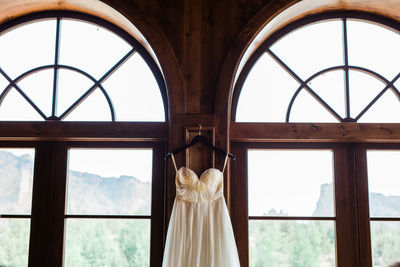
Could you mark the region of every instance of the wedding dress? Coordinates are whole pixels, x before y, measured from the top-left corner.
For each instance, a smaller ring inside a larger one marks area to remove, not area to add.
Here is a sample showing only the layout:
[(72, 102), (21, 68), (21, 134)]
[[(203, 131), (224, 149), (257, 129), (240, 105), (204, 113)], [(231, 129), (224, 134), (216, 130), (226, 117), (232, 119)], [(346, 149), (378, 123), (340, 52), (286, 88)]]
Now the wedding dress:
[(210, 168), (203, 172), (200, 177), (191, 169), (184, 167), (177, 169), (173, 154), (172, 159), (176, 172), (176, 196), (170, 220), (165, 247), (162, 267), (240, 267), (237, 250), (230, 219), (223, 194), (223, 173), (227, 160), (225, 159), (224, 167), (222, 171), (215, 168)]

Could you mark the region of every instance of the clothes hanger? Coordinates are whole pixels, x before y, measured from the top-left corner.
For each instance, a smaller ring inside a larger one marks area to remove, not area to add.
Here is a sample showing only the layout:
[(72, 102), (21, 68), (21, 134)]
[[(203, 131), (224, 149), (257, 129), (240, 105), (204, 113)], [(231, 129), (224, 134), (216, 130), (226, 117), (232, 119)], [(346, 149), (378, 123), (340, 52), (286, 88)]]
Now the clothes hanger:
[(183, 151), (187, 149), (196, 144), (200, 143), (216, 151), (228, 156), (228, 157), (233, 159), (234, 160), (235, 160), (235, 156), (234, 155), (223, 150), (213, 145), (208, 138), (202, 135), (201, 134), (201, 125), (199, 125), (199, 134), (193, 138), (191, 142), (190, 143), (175, 150), (167, 154), (164, 159), (166, 159), (172, 155), (174, 155)]

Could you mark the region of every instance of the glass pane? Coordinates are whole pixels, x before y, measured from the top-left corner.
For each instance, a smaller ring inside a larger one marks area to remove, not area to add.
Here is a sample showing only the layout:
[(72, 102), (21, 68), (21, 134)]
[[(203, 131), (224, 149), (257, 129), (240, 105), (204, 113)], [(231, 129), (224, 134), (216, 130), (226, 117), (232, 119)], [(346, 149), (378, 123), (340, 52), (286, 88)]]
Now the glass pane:
[(34, 154), (35, 153), (34, 149), (12, 149), (0, 148), (0, 214), (23, 214), (27, 215), (31, 213), (32, 190), (33, 178)]
[(388, 27), (378, 25), (380, 24), (359, 20), (349, 19), (347, 24), (348, 40), (349, 64), (368, 68), (382, 75), (389, 80), (393, 79), (395, 75), (399, 72), (400, 66), (400, 53), (398, 53), (398, 48), (400, 45), (400, 38), (399, 33), (389, 29)]
[(35, 73), (25, 78), (16, 84), (19, 86), (19, 87), (42, 112), (47, 116), (51, 116), (52, 110), (53, 87), (53, 83), (54, 71), (53, 69), (49, 70), (43, 70)]
[(121, 121), (165, 121), (164, 106), (159, 87), (152, 72), (140, 55), (136, 53), (130, 58), (103, 83), (112, 100), (116, 113), (116, 120)]
[(395, 94), (390, 90), (389, 90), (384, 93), (376, 103), (360, 118), (359, 122), (374, 123), (400, 123), (400, 104), (399, 100)]
[(61, 23), (60, 54), (60, 64), (69, 65), (80, 69), (88, 73), (98, 79), (102, 76), (126, 54), (132, 47), (124, 41), (124, 40), (115, 34), (97, 25), (86, 22), (70, 19), (63, 19)]
[(286, 117), (286, 112), (291, 98), (300, 84), (294, 80), (276, 61), (272, 59), (270, 55), (264, 53), (258, 60), (249, 73), (244, 84), (237, 104), (236, 121), (239, 122), (284, 122)]
[(135, 267), (142, 267), (149, 266), (150, 252), (150, 220), (120, 220), (112, 219), (108, 220), (92, 219), (66, 219), (66, 231), (64, 259), (64, 266), (68, 267), (83, 266), (102, 266)]
[(249, 241), (250, 263), (250, 267), (277, 267), (286, 266), (290, 267), (311, 266), (317, 266), (332, 267), (336, 266), (335, 259), (335, 235), (334, 222), (330, 221), (267, 221), (249, 220)]
[[(350, 103), (351, 118), (354, 118), (359, 115), (360, 112), (379, 94), (381, 90), (385, 88), (385, 84), (370, 75), (357, 71), (349, 71)], [(379, 119), (383, 119), (384, 115), (383, 117)]]
[(0, 37), (0, 56), (1, 60), (0, 67), (13, 79), (25, 72), (36, 67), (45, 65), (54, 64), (55, 54), (55, 46), (56, 24), (54, 19), (47, 19), (19, 25), (20, 26), (4, 32)]
[(304, 88), (298, 95), (293, 104), (289, 119), (289, 122), (338, 122), (338, 120), (321, 104), (307, 91)]
[(318, 76), (309, 82), (308, 84), (325, 102), (343, 118), (346, 117), (345, 112), (345, 100), (344, 95), (345, 91), (344, 84), (344, 72), (341, 70), (337, 70), (335, 71), (331, 71)]
[(151, 188), (152, 166), (152, 149), (69, 149), (69, 161), (67, 191), (67, 214), (81, 214), (130, 215), (134, 214), (145, 215), (151, 215)]
[(93, 86), (94, 82), (88, 78), (83, 75), (76, 72), (64, 69), (60, 69), (59, 72), (58, 91), (57, 114), (59, 116), (67, 109), (92, 86)]
[(28, 252), (29, 246), (30, 224), (30, 219), (0, 219), (0, 266), (10, 266), (21, 267), (28, 266)]
[(76, 107), (64, 120), (67, 121), (112, 121), (110, 108), (106, 98), (102, 91), (97, 87), (93, 92)]
[(400, 222), (385, 222), (371, 221), (371, 235), (372, 251), (373, 267), (396, 267), (399, 265), (394, 265), (395, 263), (400, 264), (400, 237)]
[(367, 150), (367, 160), (369, 191), (369, 195), (370, 217), (400, 217), (400, 170), (399, 166), (400, 158), (400, 151), (385, 151)]
[(333, 152), (329, 150), (249, 150), (248, 154), (249, 196), (249, 216), (267, 215), (276, 216), (334, 216), (333, 191)]
[(1, 94), (6, 87), (7, 85), (8, 87), (9, 83), (4, 76), (0, 74), (0, 92)]
[(12, 121), (42, 121), (44, 120), (34, 108), (22, 97), (20, 93), (16, 91), (13, 87), (6, 96), (0, 106), (0, 120), (7, 121), (5, 120)]
[(334, 66), (343, 65), (342, 30), (342, 22), (339, 20), (332, 20), (328, 21), (323, 21), (304, 26), (286, 35), (275, 43), (270, 49), (276, 54), (293, 70), (304, 80), (308, 78), (313, 74), (323, 69)]

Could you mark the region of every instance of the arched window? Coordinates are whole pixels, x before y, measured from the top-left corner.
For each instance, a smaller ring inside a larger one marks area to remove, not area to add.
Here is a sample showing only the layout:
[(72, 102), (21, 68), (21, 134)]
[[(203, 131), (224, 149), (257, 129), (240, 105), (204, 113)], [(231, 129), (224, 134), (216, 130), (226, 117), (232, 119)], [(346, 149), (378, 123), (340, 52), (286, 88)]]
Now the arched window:
[(400, 122), (399, 62), (400, 56), (398, 49), (400, 38), (398, 25), (388, 20), (367, 15), (343, 13), (337, 13), (301, 20), (279, 31), (266, 41), (248, 61), (235, 86), (236, 111), (233, 119), (239, 122), (393, 122)]
[(0, 120), (25, 120), (106, 121), (166, 121), (166, 96), (164, 80), (156, 63), (140, 43), (119, 28), (107, 22), (88, 15), (64, 12), (35, 14), (0, 26)]
[[(399, 234), (400, 183), (394, 177), (397, 171), (394, 167), (399, 155), (398, 130), (400, 119), (400, 52), (400, 24), (390, 19), (369, 13), (346, 11), (309, 15), (288, 24), (270, 35), (245, 62), (235, 82), (232, 103), (230, 131), (233, 151), (238, 155), (233, 178), (237, 194), (233, 204), (237, 220), (238, 247), (245, 266), (311, 266), (388, 266), (399, 260), (396, 248), (397, 238), (390, 238)], [(385, 136), (381, 130), (394, 138)]]
[(0, 121), (2, 132), (0, 143), (0, 266), (160, 266), (162, 258), (164, 207), (164, 168), (165, 142), (168, 136), (166, 86), (158, 63), (139, 41), (116, 25), (92, 15), (69, 11), (51, 11), (31, 14), (8, 21), (0, 26)]

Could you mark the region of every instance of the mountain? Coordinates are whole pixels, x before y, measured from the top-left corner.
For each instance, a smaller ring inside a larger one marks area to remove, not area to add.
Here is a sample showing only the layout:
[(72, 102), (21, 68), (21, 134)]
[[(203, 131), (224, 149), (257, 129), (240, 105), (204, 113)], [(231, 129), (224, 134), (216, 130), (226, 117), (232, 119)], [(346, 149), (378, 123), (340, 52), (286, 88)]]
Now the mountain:
[[(70, 170), (68, 174), (68, 185), (67, 195), (68, 199), (67, 214), (136, 214), (145, 215), (150, 214), (151, 196), (151, 183), (142, 181), (132, 176), (108, 177), (103, 177), (98, 175)], [(27, 155), (17, 156), (9, 152), (0, 151), (0, 213), (6, 214), (11, 213), (23, 214), (30, 213), (30, 209), (33, 169), (33, 160), (31, 156)]]
[(32, 184), (33, 160), (30, 155), (16, 156), (10, 152), (0, 151), (0, 213), (19, 213), (23, 214), (30, 213), (30, 208)]
[[(370, 208), (373, 212), (370, 216), (377, 216), (388, 217), (395, 216), (400, 217), (400, 196), (386, 196), (382, 194), (378, 193), (371, 192), (369, 197), (370, 199)], [(317, 202), (316, 208), (313, 213), (313, 216), (328, 216), (334, 214), (333, 209), (334, 205), (332, 205), (333, 201), (333, 197), (332, 193), (333, 191), (333, 187), (332, 182), (328, 184), (322, 184), (320, 187), (320, 194), (319, 198)]]

